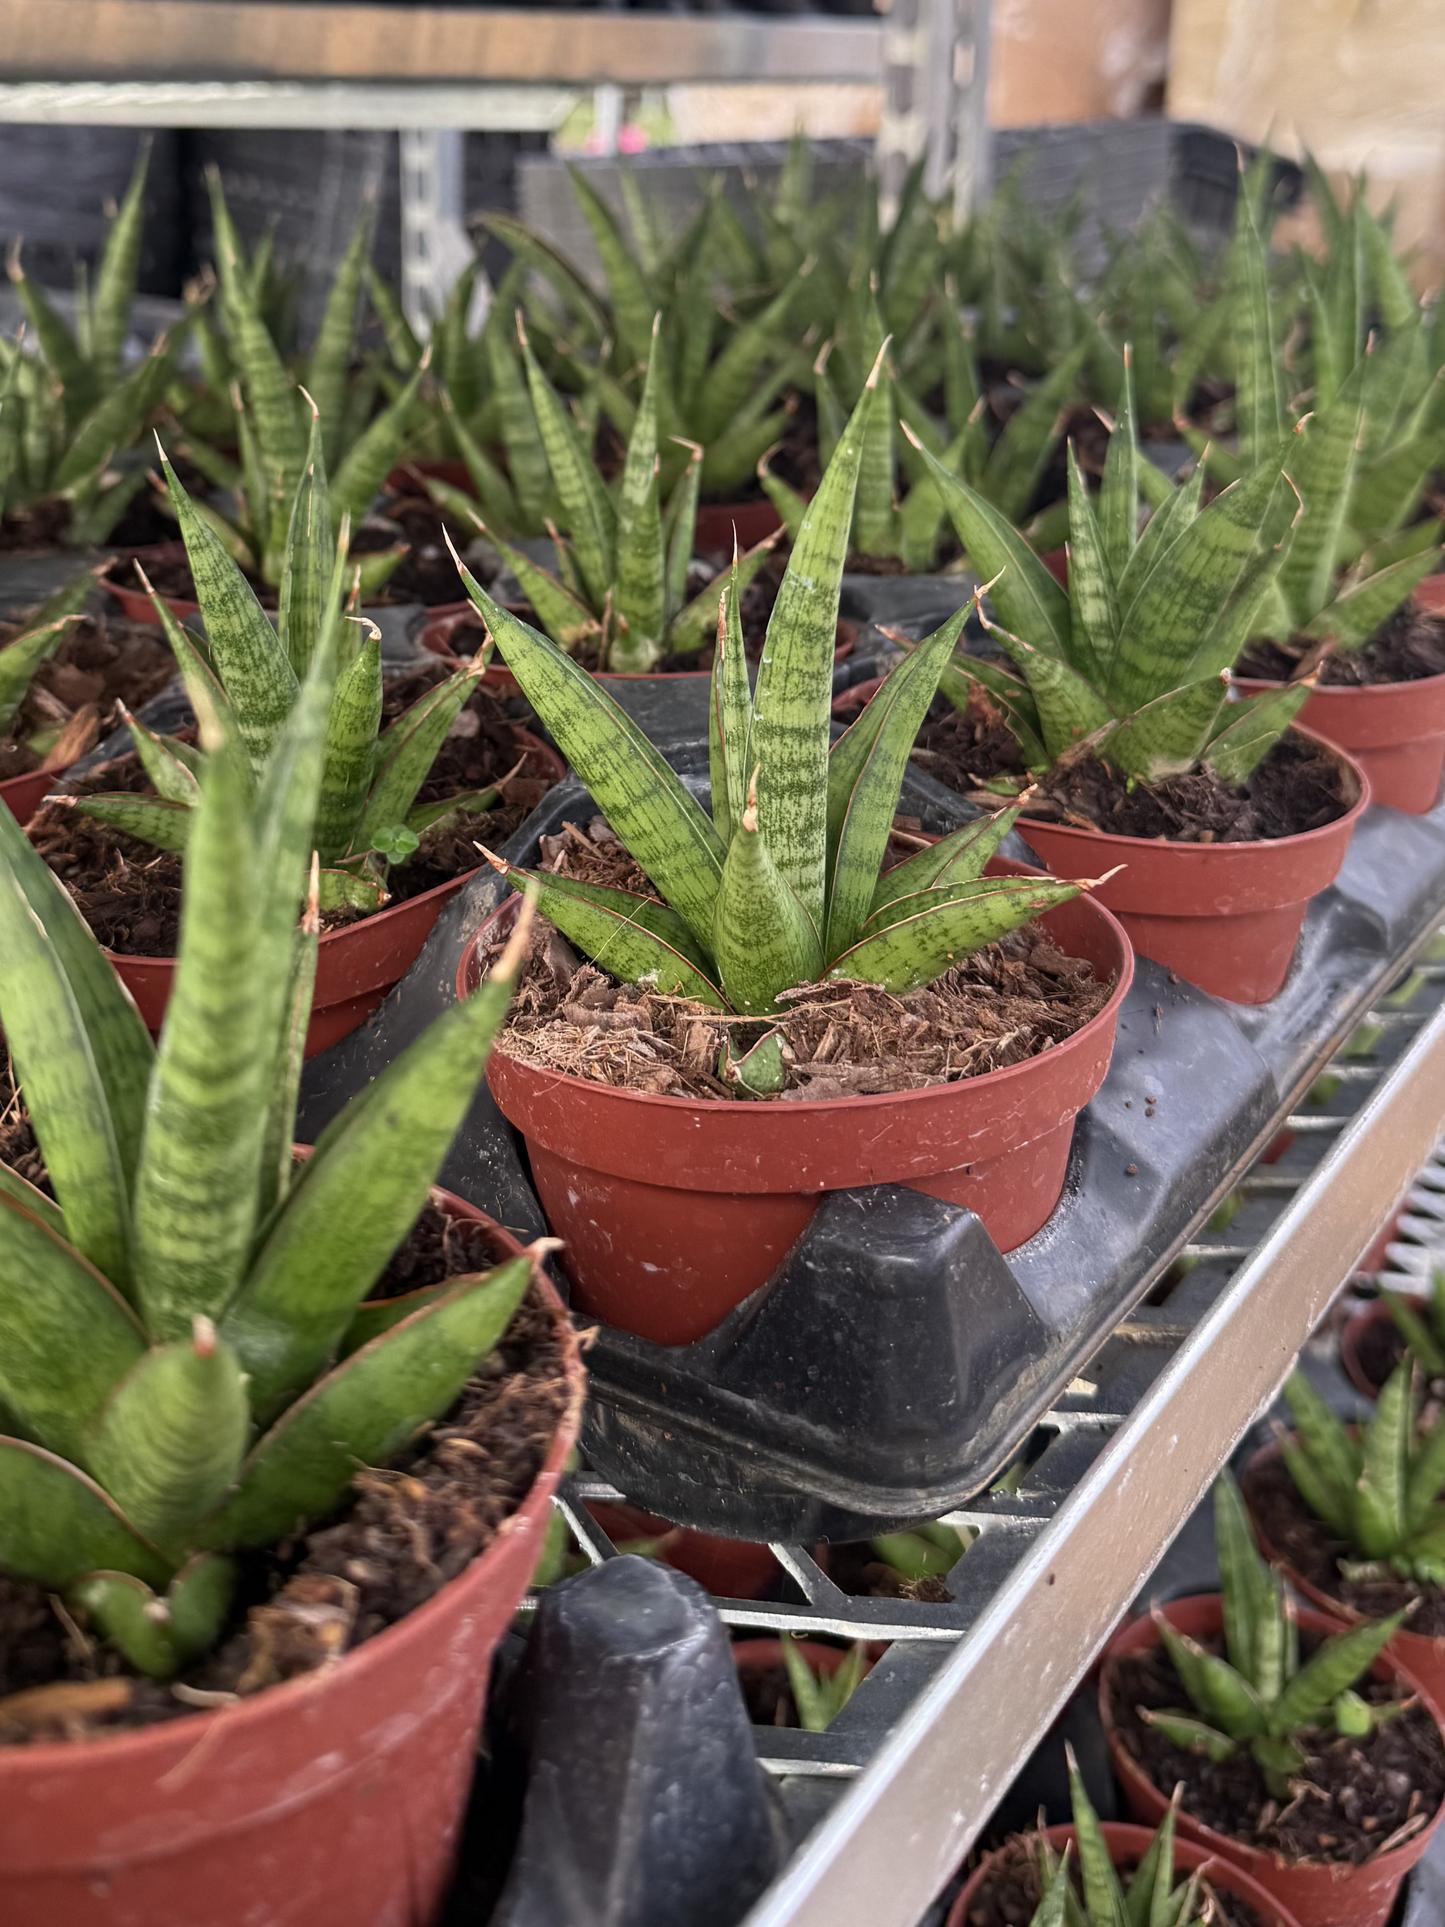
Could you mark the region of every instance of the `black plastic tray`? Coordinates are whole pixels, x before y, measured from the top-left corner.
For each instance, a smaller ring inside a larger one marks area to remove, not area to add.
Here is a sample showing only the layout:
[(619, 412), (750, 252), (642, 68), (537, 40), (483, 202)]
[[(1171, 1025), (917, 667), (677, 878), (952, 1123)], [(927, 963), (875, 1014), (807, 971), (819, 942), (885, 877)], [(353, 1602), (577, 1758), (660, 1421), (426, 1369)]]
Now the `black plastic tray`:
[[(1422, 819), (1375, 808), (1361, 822), (1339, 882), (1313, 904), (1289, 983), (1267, 1007), (1226, 1006), (1143, 959), (1121, 1017), (1115, 1057), (1102, 1091), (1079, 1119), (1062, 1201), (1041, 1233), (1004, 1259), (972, 1213), (894, 1185), (830, 1194), (774, 1279), (703, 1341), (665, 1349), (604, 1327), (588, 1357), (593, 1387), (583, 1437), (590, 1462), (639, 1503), (670, 1518), (742, 1538), (778, 1540), (851, 1539), (942, 1513), (982, 1490), (1112, 1326), (1137, 1302), (1244, 1166), (1261, 1151), (1333, 1049), (1445, 910), (1445, 807)], [(451, 998), (461, 948), (502, 897), (504, 885), (480, 878), (446, 911), (412, 972), (368, 1025), (307, 1070), (303, 1130), (313, 1133)], [(482, 1090), (453, 1150), (442, 1181), (526, 1236), (543, 1227), (517, 1140)], [(507, 848), (514, 860), (530, 860), (540, 835), (595, 812), (572, 778), (552, 792)], [(969, 818), (969, 805), (925, 776), (910, 774), (902, 806), (939, 833)], [(697, 742), (667, 750), (692, 787), (706, 790), (706, 748)]]

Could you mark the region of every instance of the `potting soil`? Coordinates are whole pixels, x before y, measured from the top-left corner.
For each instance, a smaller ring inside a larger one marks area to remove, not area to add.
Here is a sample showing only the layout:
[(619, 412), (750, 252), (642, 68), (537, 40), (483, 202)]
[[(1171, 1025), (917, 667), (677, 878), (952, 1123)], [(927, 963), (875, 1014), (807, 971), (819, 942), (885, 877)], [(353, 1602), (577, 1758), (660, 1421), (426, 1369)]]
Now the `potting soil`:
[[(87, 619), (72, 626), (50, 658), (37, 669), (8, 737), (0, 740), (0, 781), (38, 770), (42, 761), (25, 740), (38, 731), (64, 724), (89, 709), (92, 723), (76, 747), (76, 758), (88, 752), (117, 721), (116, 702), (121, 701), (134, 712), (156, 695), (175, 677), (174, 656), (153, 628), (116, 619), (98, 621)], [(17, 624), (0, 626), (0, 646), (20, 632)]]
[[(1445, 618), (1408, 603), (1385, 622), (1375, 636), (1360, 649), (1329, 652), (1320, 667), (1320, 684), (1329, 687), (1368, 687), (1419, 680), (1445, 673)], [(1318, 646), (1314, 638), (1296, 636), (1287, 644), (1256, 642), (1241, 660), (1238, 674), (1273, 681), (1286, 681)]]

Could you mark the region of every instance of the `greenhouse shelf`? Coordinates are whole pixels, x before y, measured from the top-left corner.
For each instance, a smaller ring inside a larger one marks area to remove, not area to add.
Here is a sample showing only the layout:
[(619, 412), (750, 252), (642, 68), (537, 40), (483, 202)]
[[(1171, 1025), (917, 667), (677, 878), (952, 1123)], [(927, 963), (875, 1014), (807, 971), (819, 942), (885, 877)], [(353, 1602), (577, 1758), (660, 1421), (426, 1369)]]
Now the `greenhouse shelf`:
[[(757, 1728), (760, 1761), (775, 1777), (801, 1843), (743, 1927), (916, 1927), (1239, 1440), (1272, 1402), (1301, 1349), (1445, 1133), (1445, 963), (1432, 960), (1445, 932), (1430, 927), (1396, 964), (1414, 993), (1402, 1008), (1383, 992), (1342, 1047), (1318, 1066), (1336, 1085), (1321, 1108), (1297, 1108), (1278, 1121), (1294, 1141), (1275, 1162), (1256, 1161), (1231, 1190), (1228, 1229), (1195, 1233), (1144, 1303), (1123, 1320), (1039, 1422), (1019, 1455), (1028, 1468), (1012, 1493), (988, 1494), (945, 1519), (979, 1535), (947, 1580), (949, 1605), (850, 1597), (835, 1586), (803, 1545), (772, 1547), (800, 1593), (800, 1604), (718, 1601), (720, 1616), (734, 1628), (892, 1642), (826, 1734)], [(586, 1471), (573, 1476), (558, 1501), (587, 1557), (598, 1563), (615, 1551), (585, 1506), (626, 1496)]]

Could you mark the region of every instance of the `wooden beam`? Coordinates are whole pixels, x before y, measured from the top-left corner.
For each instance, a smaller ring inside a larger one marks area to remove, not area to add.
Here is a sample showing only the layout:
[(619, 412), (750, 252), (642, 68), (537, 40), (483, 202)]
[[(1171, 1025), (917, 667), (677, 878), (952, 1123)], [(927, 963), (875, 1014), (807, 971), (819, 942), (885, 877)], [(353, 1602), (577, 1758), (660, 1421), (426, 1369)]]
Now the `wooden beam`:
[(487, 81), (578, 84), (748, 80), (873, 80), (880, 72), (881, 21), (829, 16), (807, 22), (750, 14), (673, 15), (425, 6), (318, 4), (291, 0), (0, 0), (0, 80), (359, 80), (398, 83)]

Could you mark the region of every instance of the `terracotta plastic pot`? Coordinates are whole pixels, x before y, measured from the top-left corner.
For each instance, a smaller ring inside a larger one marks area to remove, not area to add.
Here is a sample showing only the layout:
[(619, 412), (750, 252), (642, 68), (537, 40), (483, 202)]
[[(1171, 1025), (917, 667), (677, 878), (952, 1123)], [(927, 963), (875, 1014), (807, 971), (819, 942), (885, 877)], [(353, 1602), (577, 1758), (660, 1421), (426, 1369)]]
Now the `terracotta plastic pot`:
[[(1020, 1065), (954, 1083), (882, 1096), (776, 1103), (649, 1096), (533, 1067), (494, 1049), (487, 1076), (497, 1104), (526, 1139), (532, 1175), (574, 1287), (574, 1303), (587, 1314), (660, 1344), (687, 1344), (701, 1337), (772, 1276), (828, 1191), (893, 1182), (975, 1210), (1002, 1252), (1017, 1248), (1046, 1222), (1060, 1196), (1076, 1117), (1103, 1082), (1133, 964), (1125, 933), (1093, 897), (1081, 896), (1040, 920), (1066, 952), (1086, 960), (1115, 987), (1104, 1009), (1072, 1037)], [(510, 927), (518, 901), (511, 897), (470, 941), (457, 972), (458, 995), (469, 995), (480, 979), (479, 950)], [(994, 860), (990, 874), (1033, 874), (1026, 867)]]
[[(1221, 1860), (1194, 1843), (1176, 1836), (1174, 1855), (1176, 1879), (1204, 1866), (1212, 1886), (1218, 1891), (1248, 1903), (1259, 1918), (1260, 1927), (1298, 1927), (1293, 1916), (1286, 1911), (1279, 1901), (1244, 1871)], [(1103, 1837), (1115, 1867), (1130, 1867), (1142, 1860), (1154, 1837), (1151, 1829), (1128, 1823), (1102, 1823)], [(969, 1927), (969, 1911), (1010, 1852), (1006, 1847), (988, 1855), (980, 1863), (963, 1888), (948, 1917), (946, 1927)], [(1045, 1839), (1056, 1854), (1061, 1854), (1066, 1846), (1074, 1846), (1073, 1865), (1078, 1866), (1076, 1829), (1072, 1826), (1056, 1826), (1045, 1830)]]
[(710, 1593), (723, 1598), (754, 1599), (763, 1597), (782, 1569), (767, 1545), (703, 1534), (624, 1504), (590, 1504), (588, 1509), (614, 1543), (637, 1538), (655, 1538), (664, 1540), (656, 1555), (665, 1564), (692, 1577)]
[[(1195, 1820), (1185, 1805), (1178, 1816), (1178, 1833), (1230, 1865), (1241, 1869), (1292, 1913), (1300, 1927), (1385, 1927), (1404, 1877), (1423, 1855), (1440, 1823), (1441, 1811), (1408, 1842), (1362, 1866), (1317, 1862), (1286, 1864), (1265, 1853), (1216, 1832)], [(1169, 1804), (1122, 1745), (1112, 1712), (1118, 1659), (1159, 1644), (1153, 1620), (1145, 1616), (1128, 1625), (1108, 1644), (1101, 1673), (1098, 1704), (1114, 1768), (1133, 1816), (1153, 1828), (1162, 1820)], [(1166, 1619), (1179, 1630), (1198, 1639), (1220, 1631), (1223, 1623), (1223, 1601), (1218, 1594), (1180, 1599), (1161, 1609)], [(1372, 1670), (1375, 1677), (1386, 1680), (1397, 1678), (1424, 1697), (1423, 1685), (1410, 1668), (1383, 1654)], [(1327, 1635), (1342, 1630), (1342, 1619), (1304, 1608), (1298, 1614), (1301, 1630)]]
[[(1302, 727), (1348, 752), (1368, 777), (1373, 802), (1410, 814), (1425, 814), (1438, 803), (1445, 769), (1445, 673), (1409, 682), (1353, 687), (1320, 684), (1311, 694), (1298, 719)], [(1258, 693), (1280, 685), (1242, 677), (1237, 684), (1243, 696)]]
[[(371, 1015), (414, 963), (444, 907), (477, 873), (475, 868), (417, 896), (321, 936), (306, 1054), (309, 1058), (333, 1047)], [(174, 957), (135, 956), (106, 952), (153, 1036), (159, 1036), (175, 973)], [(514, 725), (515, 743), (541, 762), (554, 781), (562, 780), (567, 767), (557, 753), (528, 731)]]
[[(161, 626), (149, 595), (140, 589), (116, 583), (107, 577), (103, 579), (103, 586), (119, 604), (127, 620), (157, 628)], [(125, 559), (138, 561), (149, 576), (157, 565), (187, 560), (187, 553), (184, 542), (177, 540), (130, 551)], [(184, 622), (188, 617), (199, 613), (199, 603), (185, 598), (164, 596), (162, 600), (179, 622)]]
[(1375, 1401), (1381, 1387), (1372, 1382), (1363, 1365), (1360, 1348), (1366, 1334), (1384, 1326), (1394, 1327), (1394, 1321), (1388, 1304), (1381, 1298), (1358, 1307), (1346, 1323), (1340, 1335), (1340, 1351), (1341, 1363), (1351, 1382), (1364, 1397)]
[[(1435, 1714), (1445, 1721), (1445, 1636), (1424, 1635), (1406, 1629), (1397, 1633), (1385, 1650), (1388, 1657), (1415, 1679)], [(1270, 1541), (1251, 1505), (1251, 1521), (1260, 1550), (1269, 1561), (1283, 1570), (1292, 1587), (1324, 1612), (1347, 1623), (1360, 1623), (1367, 1617), (1299, 1572)], [(1245, 1469), (1246, 1491), (1249, 1472), (1279, 1459), (1280, 1447), (1273, 1442), (1254, 1454)]]
[(739, 503), (702, 503), (698, 509), (694, 542), (695, 550), (704, 555), (733, 554), (734, 534), (741, 549), (748, 550), (783, 526), (782, 519), (770, 500), (765, 499)]
[[(438, 1595), (328, 1669), (310, 1673), (221, 1709), (84, 1743), (0, 1748), (0, 1914), (7, 1927), (163, 1927), (428, 1927), (446, 1891), (472, 1774), (492, 1652), (517, 1608), (542, 1550), (553, 1492), (576, 1438), (584, 1379), (571, 1321), (550, 1287), (543, 1287), (564, 1343), (571, 1400), (535, 1484), (489, 1548)], [(499, 1256), (518, 1249), (506, 1233), (493, 1226)], [(482, 1214), (450, 1198), (448, 1209), (475, 1220)]]
[(1368, 779), (1347, 754), (1329, 746), (1358, 788), (1355, 804), (1336, 821), (1313, 831), (1273, 840), (1209, 845), (1120, 836), (1022, 818), (1016, 828), (1047, 868), (1059, 876), (1099, 875), (1119, 864), (1127, 866), (1095, 895), (1120, 918), (1137, 953), (1164, 965), (1212, 995), (1243, 1004), (1265, 1003), (1279, 992), (1288, 975), (1309, 902), (1331, 884), (1340, 868), (1356, 825), (1371, 801)]
[(27, 824), (43, 800), (51, 791), (70, 765), (61, 768), (32, 771), (0, 782), (0, 799), (21, 826)]

